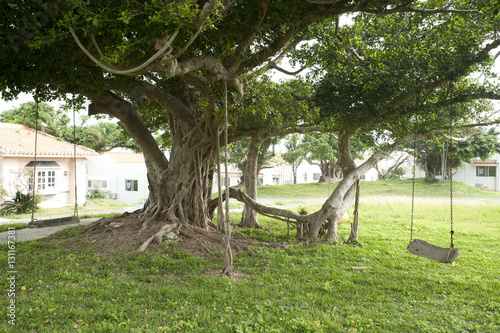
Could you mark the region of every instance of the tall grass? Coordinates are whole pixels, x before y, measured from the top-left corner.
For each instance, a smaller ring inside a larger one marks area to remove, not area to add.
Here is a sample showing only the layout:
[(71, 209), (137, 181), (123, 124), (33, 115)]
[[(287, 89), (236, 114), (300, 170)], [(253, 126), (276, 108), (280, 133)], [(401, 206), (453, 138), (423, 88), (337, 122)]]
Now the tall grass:
[[(291, 245), (287, 249), (258, 248), (234, 256), (234, 274), (232, 280), (218, 276), (222, 263), (222, 254), (209, 261), (192, 256), (171, 245), (160, 245), (144, 254), (126, 253), (108, 256), (98, 255), (91, 248), (78, 252), (61, 246), (55, 241), (38, 241), (17, 244), (17, 327), (11, 328), (6, 321), (6, 292), (1, 296), (0, 330), (15, 332), (317, 332), (500, 332), (499, 235), (500, 205), (487, 202), (457, 202), (454, 206), (455, 245), (461, 252), (454, 265), (441, 264), (409, 254), (405, 249), (410, 237), (410, 199), (369, 198), (362, 201), (360, 207), (360, 240), (363, 247), (351, 246), (340, 243), (305, 246), (290, 239)], [(418, 200), (415, 208), (414, 235), (441, 246), (449, 246), (449, 205), (443, 201)], [(262, 239), (279, 241), (286, 236), (286, 224), (263, 217), (259, 219), (267, 230), (253, 231), (237, 231)], [(62, 237), (81, 237), (82, 228), (65, 229)], [(342, 224), (338, 233), (345, 238), (349, 235), (349, 224)], [(1, 277), (0, 289), (7, 290), (6, 277)], [(5, 259), (7, 250), (4, 245), (0, 250), (0, 256)], [(371, 267), (363, 270), (352, 270), (358, 266)], [(239, 217), (234, 214), (231, 219), (236, 222)], [(308, 206), (310, 212), (316, 207)]]

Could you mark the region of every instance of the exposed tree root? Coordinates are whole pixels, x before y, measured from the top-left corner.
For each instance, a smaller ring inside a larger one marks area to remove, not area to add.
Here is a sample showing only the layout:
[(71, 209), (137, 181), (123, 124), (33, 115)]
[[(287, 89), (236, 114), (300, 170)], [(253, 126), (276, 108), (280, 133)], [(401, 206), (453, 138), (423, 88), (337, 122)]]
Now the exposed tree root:
[(139, 253), (144, 252), (151, 243), (158, 244), (160, 244), (163, 240), (163, 236), (167, 233), (172, 231), (176, 228), (178, 227), (178, 223), (175, 223), (171, 224), (167, 224), (163, 225), (157, 233), (153, 235), (140, 246), (140, 247), (135, 251)]
[(111, 223), (123, 220), (127, 218), (129, 216), (133, 214), (137, 214), (142, 210), (140, 209), (131, 213), (127, 212), (124, 212), (123, 214), (107, 218), (103, 218), (93, 223), (89, 229), (89, 231), (95, 231), (108, 227)]

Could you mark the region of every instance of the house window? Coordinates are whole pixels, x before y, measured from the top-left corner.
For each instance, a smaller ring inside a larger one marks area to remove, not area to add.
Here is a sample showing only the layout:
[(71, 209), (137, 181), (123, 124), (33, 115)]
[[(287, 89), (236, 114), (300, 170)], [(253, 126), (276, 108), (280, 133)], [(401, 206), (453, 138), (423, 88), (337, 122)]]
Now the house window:
[[(37, 189), (47, 194), (56, 190), (56, 172), (55, 168), (59, 168), (59, 165), (54, 161), (37, 161), (36, 164), (34, 160), (25, 165), (26, 168), (32, 168), (36, 166), (38, 168), (43, 168), (40, 170), (36, 169), (36, 185)], [(33, 189), (33, 172), (30, 172), (29, 183), (29, 190), (32, 191)]]
[(125, 190), (128, 191), (138, 191), (138, 180), (125, 180)]
[(496, 166), (477, 166), (476, 169), (476, 176), (481, 177), (495, 177), (496, 175)]
[(88, 188), (94, 188), (103, 189), (108, 188), (106, 180), (89, 180), (88, 183)]
[(321, 174), (319, 173), (313, 173), (313, 180), (315, 181), (319, 181)]
[[(42, 190), (40, 191), (49, 190), (55, 190), (56, 181), (55, 180), (55, 171), (51, 170), (45, 170), (43, 171), (37, 171), (36, 174), (36, 178), (37, 190)], [(33, 188), (33, 179), (31, 175), (29, 178), (29, 190), (31, 191)]]

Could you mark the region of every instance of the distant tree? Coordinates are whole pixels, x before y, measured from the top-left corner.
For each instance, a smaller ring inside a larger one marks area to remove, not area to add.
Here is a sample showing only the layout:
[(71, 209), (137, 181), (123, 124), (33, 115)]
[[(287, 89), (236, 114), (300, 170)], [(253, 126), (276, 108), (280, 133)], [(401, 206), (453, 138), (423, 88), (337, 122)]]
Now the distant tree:
[[(82, 121), (73, 130), (73, 125), (71, 119), (64, 109), (56, 109), (45, 102), (37, 105), (34, 101), (21, 104), (18, 108), (10, 109), (0, 114), (0, 122), (20, 124), (27, 126), (34, 129), (37, 123), (38, 130), (68, 142), (75, 143), (93, 149), (98, 152), (105, 152), (117, 147), (123, 147), (137, 150), (136, 146), (123, 128), (118, 124), (110, 122), (100, 122), (94, 125), (86, 125), (85, 122), (90, 118), (87, 116), (82, 117)], [(35, 118), (38, 110), (38, 120)]]
[(301, 163), (305, 155), (303, 148), (303, 143), (299, 135), (293, 134), (288, 136), (285, 140), (284, 145), (287, 150), (282, 156), (285, 162), (286, 162), (292, 166), (293, 178), (293, 183), (297, 185), (297, 171), (298, 167)]
[(404, 153), (400, 153), (397, 157), (393, 164), (391, 165), (386, 169), (380, 169), (378, 161), (375, 165), (375, 169), (377, 170), (378, 175), (378, 179), (379, 179), (399, 178), (405, 174), (404, 168), (401, 167), (402, 164), (408, 160), (409, 155)]
[[(243, 173), (240, 180), (240, 186), (244, 185), (249, 148), (250, 148), (251, 138), (244, 138), (232, 144), (231, 144), (229, 152), (229, 163), (234, 165), (234, 166)], [(258, 151), (257, 166), (256, 172), (259, 173), (262, 169), (271, 167), (269, 161), (276, 156), (275, 151), (275, 145), (280, 142), (280, 138), (272, 137), (263, 140)]]
[[(320, 167), (321, 173), (319, 183), (328, 183), (336, 179), (342, 178), (342, 171), (339, 162), (339, 156), (338, 141), (335, 136), (325, 133), (312, 132), (304, 135), (301, 148), (304, 153), (304, 158), (312, 165), (316, 165)], [(352, 138), (349, 143), (353, 158), (358, 158), (362, 157), (362, 153), (368, 148), (357, 138)]]
[[(73, 133), (70, 129), (71, 118), (62, 110), (58, 110), (46, 103), (39, 103), (37, 108), (37, 104), (34, 102), (27, 102), (22, 104), (17, 108), (10, 109), (0, 114), (0, 122), (16, 124), (21, 124), (29, 127), (35, 129), (36, 122), (38, 130), (62, 139), (66, 141), (73, 137)], [(36, 118), (37, 109), (38, 110), (38, 121)]]
[(478, 158), (485, 160), (495, 153), (500, 152), (499, 132), (494, 127), (477, 134), (468, 140), (453, 142), (451, 146), (449, 141), (437, 140), (417, 140), (417, 164), (423, 168), (426, 178), (435, 178), (436, 174), (441, 173), (443, 169), (443, 155), (445, 163), (444, 174), (446, 179), (449, 179), (453, 169), (460, 167), (464, 163), (470, 163), (472, 158)]
[(77, 143), (84, 146), (91, 148), (99, 152), (106, 152), (118, 147), (127, 148), (138, 151), (137, 147), (123, 129), (122, 127), (117, 124), (109, 122), (101, 122), (94, 125), (88, 125), (77, 128)]
[[(245, 133), (248, 144), (245, 157), (240, 153), (240, 160), (244, 160), (245, 169), (243, 182), (246, 194), (255, 201), (257, 196), (258, 173), (267, 158), (272, 157), (272, 153), (265, 153), (270, 149), (268, 147), (280, 137), (287, 134), (304, 132), (313, 129), (318, 129), (318, 126), (313, 126), (317, 117), (317, 109), (312, 108), (303, 100), (294, 97), (296, 93), (307, 95), (310, 91), (310, 87), (296, 80), (292, 80), (282, 83), (273, 82), (268, 76), (262, 76), (257, 79), (249, 78), (247, 85), (247, 92), (243, 97), (238, 99), (236, 104), (237, 116), (234, 121), (234, 131), (235, 137), (241, 139), (241, 133)], [(243, 227), (262, 228), (259, 224), (256, 211), (245, 204), (239, 226)]]

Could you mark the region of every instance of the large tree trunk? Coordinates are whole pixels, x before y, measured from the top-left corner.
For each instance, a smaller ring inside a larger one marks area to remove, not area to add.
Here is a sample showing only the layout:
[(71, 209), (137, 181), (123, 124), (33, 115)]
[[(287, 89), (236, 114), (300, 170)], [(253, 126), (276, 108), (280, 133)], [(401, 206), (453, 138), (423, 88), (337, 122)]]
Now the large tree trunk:
[(297, 174), (298, 166), (295, 161), (292, 165), (293, 180), (293, 184), (297, 184)]
[(322, 162), (318, 165), (320, 166), (321, 174), (319, 181), (320, 184), (328, 184), (334, 182), (336, 177), (335, 165), (333, 161), (320, 161)]
[[(258, 169), (258, 156), (260, 147), (263, 141), (264, 140), (257, 135), (251, 137), (249, 149), (247, 156), (247, 160), (245, 174), (245, 178), (244, 182), (247, 195), (255, 201), (257, 197)], [(242, 219), (238, 225), (239, 227), (256, 228), (262, 228), (258, 222), (257, 214), (258, 213), (247, 204), (245, 204), (242, 215)]]
[(131, 104), (123, 99), (111, 93), (100, 95), (90, 96), (93, 102), (89, 109), (89, 115), (106, 114), (114, 116), (119, 119), (129, 134), (139, 146), (144, 156), (147, 169), (147, 174), (149, 185), (149, 195), (142, 210), (142, 216), (145, 221), (159, 217), (176, 222), (178, 221), (205, 229), (209, 226), (208, 209), (208, 202), (211, 197), (214, 168), (214, 161), (219, 130), (223, 123), (220, 118), (215, 118), (212, 111), (196, 125), (188, 126), (184, 123), (174, 122), (172, 116), (170, 123), (172, 142), (171, 154), (168, 160), (163, 153)]

